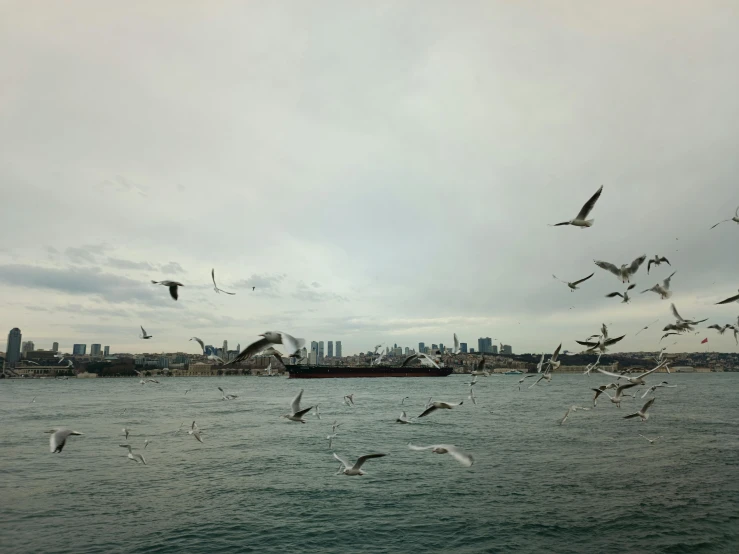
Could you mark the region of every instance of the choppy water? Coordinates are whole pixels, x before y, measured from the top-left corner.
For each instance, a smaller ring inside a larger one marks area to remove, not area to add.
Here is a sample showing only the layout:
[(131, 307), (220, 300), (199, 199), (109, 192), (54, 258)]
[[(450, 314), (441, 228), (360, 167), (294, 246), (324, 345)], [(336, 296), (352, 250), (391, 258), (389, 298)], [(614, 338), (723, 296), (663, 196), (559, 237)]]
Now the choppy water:
[[(477, 406), (466, 399), (468, 375), (443, 378), (299, 380), (279, 378), (165, 378), (160, 386), (141, 386), (136, 379), (0, 381), (0, 552), (374, 552), (601, 552), (611, 548), (624, 552), (736, 552), (739, 544), (739, 374), (669, 375), (677, 389), (659, 389), (648, 423), (619, 418), (643, 401), (627, 400), (621, 410), (604, 401), (594, 411), (574, 413), (563, 427), (556, 424), (570, 404), (590, 405), (590, 387), (608, 380), (577, 375), (555, 375), (551, 385), (518, 392), (515, 375), (481, 378), (476, 388)], [(344, 422), (333, 450), (352, 459), (365, 453), (388, 452), (388, 457), (367, 462), (365, 477), (339, 476), (325, 437), (334, 419)], [(395, 425), (404, 395), (409, 415), (418, 415), (429, 396), (450, 401), (466, 400), (462, 407), (433, 414), (416, 425)], [(416, 444), (453, 443), (474, 454), (477, 463), (468, 470), (448, 456), (407, 450), (410, 440)], [(305, 388), (304, 405), (319, 403), (322, 420), (310, 415), (305, 426), (279, 418), (301, 386)], [(70, 438), (62, 454), (49, 454), (47, 429), (58, 425), (80, 431), (86, 436)], [(147, 467), (127, 460), (121, 430), (124, 425), (133, 431), (128, 441), (138, 449), (148, 437)], [(204, 445), (176, 429), (194, 419), (204, 431)], [(236, 401), (221, 401), (217, 386), (240, 395)], [(356, 393), (356, 407), (343, 406), (342, 395)], [(653, 447), (637, 435), (664, 436)]]

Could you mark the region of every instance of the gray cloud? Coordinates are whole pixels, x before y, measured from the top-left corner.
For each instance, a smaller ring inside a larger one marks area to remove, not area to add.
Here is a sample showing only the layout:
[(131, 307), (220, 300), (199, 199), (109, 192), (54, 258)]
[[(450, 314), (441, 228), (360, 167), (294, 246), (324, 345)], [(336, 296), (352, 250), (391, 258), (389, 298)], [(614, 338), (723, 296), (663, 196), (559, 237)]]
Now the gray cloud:
[(329, 301), (342, 302), (347, 302), (346, 298), (338, 294), (326, 291), (327, 292), (320, 292), (312, 289), (317, 285), (315, 282), (312, 284), (313, 288), (310, 287), (300, 280), (296, 285), (296, 290), (292, 293), (292, 297), (299, 300), (314, 302), (325, 302)]
[(169, 263), (162, 265), (159, 269), (162, 273), (166, 274), (177, 273), (185, 273), (185, 271), (179, 263), (175, 262), (169, 262)]
[(118, 269), (145, 270), (151, 271), (156, 269), (153, 265), (148, 262), (136, 262), (128, 260), (115, 258), (108, 258), (106, 264), (110, 267)]
[(68, 247), (65, 251), (65, 255), (74, 263), (80, 264), (83, 263), (89, 263), (93, 264), (96, 263), (95, 256), (87, 250), (83, 248), (73, 247)]
[(260, 292), (261, 296), (278, 297), (280, 292), (280, 284), (285, 280), (286, 276), (285, 274), (253, 274), (252, 276), (234, 283), (234, 287), (239, 288), (247, 288), (256, 287)]

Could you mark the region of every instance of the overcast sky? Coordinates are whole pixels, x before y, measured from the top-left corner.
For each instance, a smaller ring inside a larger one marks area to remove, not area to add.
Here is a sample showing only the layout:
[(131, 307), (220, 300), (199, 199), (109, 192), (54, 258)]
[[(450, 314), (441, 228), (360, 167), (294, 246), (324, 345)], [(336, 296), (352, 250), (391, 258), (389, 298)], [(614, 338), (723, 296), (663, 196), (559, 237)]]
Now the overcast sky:
[[(703, 350), (699, 340), (708, 335), (711, 350), (738, 351), (731, 334), (721, 337), (705, 325), (737, 322), (739, 304), (714, 306), (739, 288), (739, 225), (730, 221), (709, 232), (710, 225), (732, 216), (739, 203), (739, 73), (739, 4), (731, 1), (431, 2), (272, 1), (268, 2), (35, 2), (25, 0), (0, 4), (0, 332), (16, 326), (41, 349), (56, 341), (68, 352), (75, 342), (110, 344), (113, 352), (196, 351), (193, 334), (212, 344), (246, 345), (266, 330), (282, 330), (310, 340), (342, 340), (345, 355), (382, 343), (416, 347), (419, 341), (451, 344), (453, 332), (475, 349), (481, 336), (512, 345), (516, 353), (580, 349), (575, 343), (609, 322), (612, 335), (628, 334), (616, 351), (656, 350), (663, 326), (673, 321), (667, 300), (640, 292), (670, 275), (670, 266), (638, 271), (635, 299), (628, 306), (603, 295), (625, 289), (617, 278), (593, 265), (594, 258), (622, 265), (643, 254), (665, 256), (672, 262), (674, 302), (684, 317), (709, 318), (698, 334), (662, 341), (673, 351)], [(573, 217), (601, 184), (604, 188), (590, 229), (546, 226)], [(149, 280), (173, 279), (185, 283), (177, 303)], [(551, 274), (574, 281), (595, 271), (594, 277), (573, 294)], [(216, 295), (209, 282), (213, 266), (220, 285), (237, 296)], [(140, 324), (155, 338), (138, 340)]]

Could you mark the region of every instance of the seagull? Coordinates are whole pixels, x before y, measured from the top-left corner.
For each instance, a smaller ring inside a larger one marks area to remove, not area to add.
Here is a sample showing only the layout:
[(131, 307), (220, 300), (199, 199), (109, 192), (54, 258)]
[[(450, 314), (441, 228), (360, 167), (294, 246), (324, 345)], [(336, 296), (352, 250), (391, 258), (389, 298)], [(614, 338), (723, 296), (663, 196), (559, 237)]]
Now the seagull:
[(590, 389), (596, 392), (593, 398), (593, 407), (597, 407), (597, 397), (605, 391), (609, 389), (613, 389), (619, 386), (615, 383), (611, 383), (607, 385), (602, 385), (597, 388)]
[(29, 405), (31, 403), (35, 403), (35, 400), (36, 396), (34, 396), (30, 402), (29, 401)]
[(200, 443), (204, 443), (203, 442), (201, 435), (201, 431), (197, 426), (195, 421), (193, 421), (191, 427), (191, 428), (188, 432), (189, 435), (193, 435), (195, 439), (199, 441)]
[(574, 219), (560, 223), (552, 225), (553, 226), (571, 225), (583, 228), (590, 227), (594, 224), (594, 219), (587, 220), (586, 219), (600, 196), (603, 189), (602, 185), (597, 191), (583, 206), (579, 213)]
[(337, 423), (336, 419), (332, 424), (332, 433), (336, 433), (336, 429), (343, 424), (341, 423)]
[(399, 417), (396, 419), (396, 423), (407, 424), (411, 424), (412, 422), (408, 417), (405, 411), (402, 411)]
[(661, 299), (666, 299), (671, 297), (672, 293), (669, 289), (670, 285), (670, 281), (672, 277), (677, 272), (673, 272), (671, 275), (664, 280), (662, 285), (658, 284), (649, 289), (642, 291), (642, 294), (648, 292), (654, 292), (660, 295)]
[(654, 397), (647, 401), (641, 409), (637, 412), (623, 417), (628, 418), (640, 417), (642, 422), (646, 422), (649, 418), (647, 411), (655, 401)]
[(652, 445), (654, 444), (654, 442), (661, 438), (663, 437), (661, 436), (659, 436), (653, 439), (649, 439), (649, 438), (641, 434), (638, 434), (638, 435), (646, 440)]
[(62, 363), (65, 359), (65, 357), (63, 354), (59, 353), (55, 354), (54, 355), (55, 358), (59, 358), (58, 364)]
[(437, 410), (438, 409), (451, 409), (458, 406), (463, 405), (463, 400), (458, 403), (438, 402), (430, 402), (430, 406), (428, 406), (422, 414), (417, 417), (424, 417)]
[(125, 436), (126, 440), (127, 440), (130, 433), (130, 429), (124, 427), (122, 430), (122, 431)]
[(159, 384), (161, 383), (157, 380), (152, 378), (149, 378), (144, 381), (147, 383), (152, 383)]
[(733, 221), (737, 223), (739, 223), (739, 208), (738, 206), (735, 212), (735, 216), (731, 219), (723, 220), (712, 226), (710, 229), (712, 229), (724, 222)]
[(335, 453), (333, 453), (334, 458), (341, 462), (341, 464), (345, 467), (339, 472), (349, 476), (366, 475), (361, 469), (362, 465), (369, 459), (383, 457), (387, 454), (372, 454), (359, 457), (353, 466), (345, 460), (341, 458)]
[(635, 377), (630, 377), (622, 374), (618, 374), (604, 370), (600, 368), (597, 368), (597, 371), (606, 375), (620, 379), (622, 378), (633, 384), (638, 385), (647, 385), (643, 378), (667, 365), (667, 361), (663, 361), (654, 368), (648, 371), (644, 372), (640, 374)]
[(656, 265), (657, 266), (661, 265), (662, 262), (664, 262), (671, 266), (670, 262), (664, 257), (660, 257), (659, 255), (655, 255), (655, 257), (650, 259), (649, 258), (647, 271), (649, 275), (649, 272), (652, 264)]
[[(543, 380), (546, 380), (547, 382), (551, 382), (552, 375), (552, 371), (559, 368), (561, 362), (557, 360), (562, 345), (560, 344), (546, 363), (547, 367), (541, 375), (529, 388), (530, 389), (536, 385)], [(542, 358), (537, 366), (540, 372), (543, 365), (543, 355)], [(520, 384), (519, 389), (520, 391)]]
[(354, 401), (353, 400), (354, 394), (349, 394), (351, 395), (345, 395), (343, 398), (343, 402), (347, 405), (354, 405)]
[(192, 390), (190, 387), (188, 390), (187, 388), (184, 394), (185, 395)]
[(468, 397), (473, 403), (473, 405), (476, 405), (476, 398), (474, 394), (474, 388), (470, 387), (470, 394)]
[(567, 411), (562, 419), (560, 420), (559, 425), (561, 425), (566, 422), (571, 412), (575, 412), (578, 410), (583, 410), (587, 411), (591, 409), (590, 408), (580, 407), (581, 406), (572, 405)]
[(248, 346), (236, 356), (233, 360), (229, 361), (227, 365), (247, 360), (256, 353), (260, 352), (270, 345), (279, 344), (283, 344), (286, 348), (288, 352), (288, 357), (294, 357), (299, 355), (299, 351), (305, 345), (305, 340), (301, 338), (297, 339), (286, 333), (277, 331), (269, 331), (258, 336), (264, 337)]
[(319, 405), (317, 404), (315, 407), (315, 411), (314, 415), (320, 420), (321, 418), (319, 409)]
[(126, 444), (119, 444), (120, 447), (128, 448), (128, 453), (127, 458), (134, 461), (138, 463), (142, 463), (145, 465), (147, 465), (145, 458), (142, 454), (135, 454), (133, 453), (130, 445)]
[(434, 453), (441, 454), (449, 454), (461, 464), (466, 467), (471, 467), (474, 463), (474, 458), (469, 454), (465, 452), (453, 445), (442, 445), (418, 446), (409, 443), (408, 445), (409, 449), (417, 451), (430, 450)]
[(587, 365), (586, 368), (585, 372), (582, 374), (590, 375), (590, 374), (594, 368), (595, 369), (599, 364), (600, 359), (602, 354), (599, 354), (597, 359), (594, 363), (590, 364)]
[(67, 360), (68, 364), (67, 366), (69, 370), (69, 368), (74, 368), (74, 365), (72, 361), (71, 360)]
[(636, 287), (636, 284), (631, 284), (623, 294), (619, 292), (613, 292), (604, 296), (610, 298), (617, 297), (615, 296), (622, 297), (622, 303), (630, 303), (630, 298), (627, 292)]
[(642, 331), (647, 330), (648, 330), (649, 326), (650, 326), (659, 321), (659, 319), (658, 319), (646, 326), (639, 330), (635, 335), (635, 336), (641, 333)]
[(171, 296), (175, 301), (178, 300), (178, 287), (185, 286), (179, 282), (166, 280), (164, 281), (157, 281), (151, 280), (152, 284), (159, 284), (168, 287)]
[(226, 394), (224, 390), (219, 386), (218, 385), (218, 390), (221, 391), (222, 395), (222, 400), (232, 400), (238, 397), (238, 395), (228, 394)]
[(332, 447), (332, 445), (333, 439), (337, 437), (337, 434), (335, 433), (331, 433), (333, 434), (327, 435), (326, 439), (329, 440), (329, 449), (333, 448)]
[(47, 431), (45, 432), (51, 434), (49, 443), (50, 445), (50, 453), (61, 453), (66, 443), (68, 437), (73, 435), (80, 436), (84, 434), (82, 433), (61, 428)]
[(230, 295), (234, 295), (236, 294), (232, 292), (228, 292), (222, 289), (218, 288), (218, 287), (215, 280), (214, 272), (214, 268), (212, 268), (212, 280), (214, 285), (214, 289), (216, 293), (224, 292), (226, 294)]
[(528, 374), (521, 378), (518, 382), (518, 386), (519, 392), (521, 389), (521, 385), (525, 380), (526, 379), (530, 377), (535, 377), (538, 375), (534, 373), (530, 373), (532, 374)]
[(564, 283), (569, 287), (571, 292), (578, 289), (577, 285), (593, 277), (594, 273), (591, 273), (590, 275), (586, 277), (573, 282), (569, 282), (559, 279), (556, 275), (552, 275), (554, 279), (558, 280)]
[(707, 326), (708, 329), (713, 329), (717, 330), (720, 335), (723, 335), (727, 329), (734, 329), (734, 325), (727, 324), (722, 327), (722, 326), (717, 324)]
[(147, 334), (147, 333), (143, 327), (141, 325), (142, 335), (139, 337), (143, 339), (148, 339), (152, 338), (152, 336)]
[(401, 406), (402, 405), (404, 404), (404, 400), (407, 399), (411, 398), (407, 396), (403, 398), (401, 402)]
[(591, 352), (597, 349), (602, 353), (604, 353), (607, 351), (607, 347), (612, 345), (618, 342), (623, 339), (627, 335), (623, 335), (615, 338), (609, 338), (601, 336), (597, 342), (585, 341), (580, 341), (576, 340), (576, 343), (590, 347), (586, 350)]
[(144, 442), (144, 449), (146, 449), (146, 448), (150, 442), (147, 438)]
[(474, 375), (472, 381), (468, 383), (464, 383), (467, 384), (471, 389), (477, 382), (477, 375)]
[(684, 319), (678, 312), (673, 302), (671, 305), (671, 310), (673, 315), (676, 319), (676, 324), (669, 324), (664, 327), (662, 331), (669, 331), (673, 330), (679, 333), (687, 331), (693, 331), (693, 326), (706, 321), (707, 318), (698, 321), (688, 320)]
[(739, 294), (732, 297), (726, 299), (722, 301), (716, 303), (717, 305), (726, 304), (734, 302), (739, 302)]
[(291, 404), (291, 413), (283, 415), (281, 417), (297, 422), (306, 423), (306, 421), (302, 418), (306, 413), (312, 409), (312, 406), (302, 410), (300, 408), (300, 403), (302, 398), (303, 390), (302, 388), (297, 396), (293, 400)]
[(630, 278), (635, 274), (646, 259), (646, 255), (643, 255), (633, 260), (630, 265), (624, 264), (619, 268), (612, 264), (604, 261), (594, 260), (594, 262), (597, 266), (610, 272), (617, 276), (623, 282), (630, 282)]
[(614, 396), (612, 397), (607, 393), (605, 389), (597, 388), (599, 389), (590, 389), (596, 392), (596, 395), (594, 399), (594, 407), (595, 405), (595, 398), (601, 394), (605, 394), (619, 409), (621, 404), (623, 391), (629, 388), (637, 386), (635, 383), (628, 383), (618, 387)]
[(654, 385), (647, 389), (647, 391), (642, 395), (642, 399), (646, 397), (649, 393), (654, 393), (656, 389), (661, 387), (670, 388), (675, 388), (678, 386), (676, 385), (669, 385), (668, 382), (664, 381), (656, 385)]

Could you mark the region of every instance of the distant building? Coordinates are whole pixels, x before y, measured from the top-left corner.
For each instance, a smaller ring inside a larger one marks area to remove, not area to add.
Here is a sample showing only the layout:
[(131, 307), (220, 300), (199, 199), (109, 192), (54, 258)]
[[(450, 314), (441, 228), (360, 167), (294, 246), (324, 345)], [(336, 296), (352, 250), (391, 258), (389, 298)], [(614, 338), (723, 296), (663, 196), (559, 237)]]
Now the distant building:
[(104, 346), (104, 356), (107, 357), (110, 355), (110, 346), (106, 346), (108, 345)]
[[(489, 337), (485, 338), (478, 338), (478, 352), (483, 353), (493, 353), (492, 339)], [(497, 352), (497, 347), (495, 347), (495, 348)]]
[(317, 346), (315, 351), (312, 349), (308, 357), (308, 361), (309, 365), (317, 365)]
[[(314, 354), (314, 358), (311, 358), (309, 354), (309, 363), (313, 364), (317, 363), (318, 357), (318, 342), (316, 341), (312, 341), (311, 344), (310, 353)], [(315, 359), (315, 362), (311, 362), (310, 359)]]
[[(165, 369), (169, 368), (169, 363), (170, 361), (168, 357), (164, 356), (159, 358), (159, 362), (158, 364), (159, 368)], [(91, 347), (91, 351), (92, 353), (92, 349)]]
[(336, 357), (341, 358), (342, 356), (342, 342), (340, 341), (336, 341)]
[(470, 351), (471, 354), (474, 354), (475, 353), (475, 349), (473, 348), (471, 348)]
[(439, 349), (443, 354), (445, 350), (445, 349), (444, 345), (442, 344), (444, 343), (440, 343), (439, 345)]
[(92, 357), (100, 357), (101, 355), (101, 344), (91, 344), (90, 355)]
[(425, 343), (423, 342), (419, 342), (418, 347), (419, 354), (420, 353), (425, 353)]
[(467, 343), (460, 343), (460, 352), (463, 353), (468, 353), (468, 347)]
[(433, 342), (431, 347), (432, 353), (435, 353), (439, 348), (437, 344), (433, 344)]
[(327, 346), (327, 357), (332, 358), (333, 356), (334, 351), (333, 347), (334, 347), (333, 341), (328, 341)]
[(324, 359), (324, 343), (323, 341), (319, 341), (318, 352), (318, 363), (322, 363)]
[(409, 351), (410, 351), (409, 347), (405, 347), (404, 352), (404, 353), (406, 356), (409, 355)]
[(228, 342), (229, 341), (225, 340), (223, 342), (223, 348), (221, 349), (221, 353), (222, 351), (224, 355), (228, 352)]
[(86, 344), (74, 344), (73, 347), (73, 355), (86, 355)]
[(53, 342), (52, 349), (53, 352), (58, 352), (59, 350), (59, 346), (58, 342)]
[(21, 350), (21, 354), (23, 355), (31, 351), (35, 350), (35, 345), (33, 341), (25, 341), (22, 343)]
[(394, 347), (392, 351), (392, 354), (395, 356), (402, 356), (402, 348), (400, 347)]
[(7, 364), (13, 366), (20, 360), (21, 354), (21, 341), (22, 335), (19, 328), (13, 328), (9, 333), (7, 342), (5, 360)]
[(498, 354), (498, 346), (496, 345), (492, 345), (491, 348), (491, 352), (494, 354)]
[(502, 347), (501, 354), (505, 354), (512, 355), (512, 349), (511, 345), (502, 345)]

